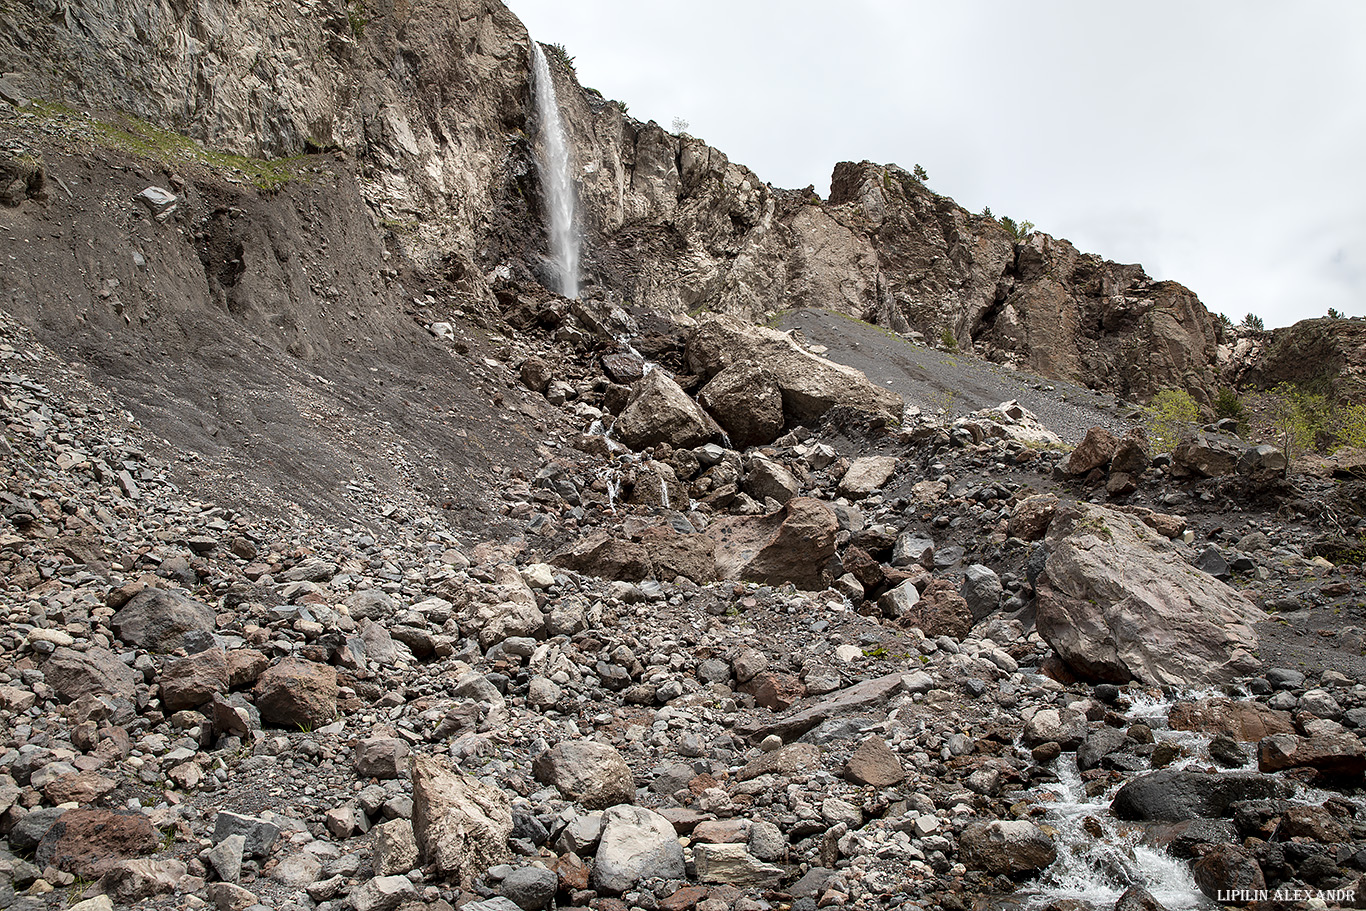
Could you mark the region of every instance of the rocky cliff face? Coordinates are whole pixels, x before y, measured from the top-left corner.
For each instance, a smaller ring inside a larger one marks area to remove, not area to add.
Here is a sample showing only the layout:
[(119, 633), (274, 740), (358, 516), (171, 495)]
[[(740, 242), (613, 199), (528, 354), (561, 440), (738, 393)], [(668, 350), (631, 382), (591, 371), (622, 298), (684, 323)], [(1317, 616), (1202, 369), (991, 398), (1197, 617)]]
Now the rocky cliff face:
[(1321, 318), (1301, 321), (1291, 326), (1264, 332), (1244, 332), (1224, 351), (1224, 368), (1227, 381), (1232, 385), (1265, 389), (1286, 382), (1333, 395), (1340, 399), (1355, 402), (1366, 400), (1366, 320)]
[[(561, 66), (559, 97), (575, 148), (585, 242), (585, 292), (677, 316), (704, 308), (762, 320), (781, 308), (824, 307), (937, 340), (948, 329), (958, 342), (990, 358), (1143, 399), (1165, 386), (1182, 386), (1206, 400), (1214, 384), (1214, 332), (1209, 315), (1192, 293), (1176, 284), (1152, 282), (1139, 267), (1112, 264), (1041, 233), (1016, 244), (996, 220), (968, 212), (894, 165), (840, 163), (834, 170), (830, 198), (774, 188), (703, 141), (625, 117), (621, 105), (581, 88)], [(310, 0), (301, 12), (261, 0), (134, 3), (129, 0), (43, 0), (19, 7), (0, 24), (0, 63), (33, 95), (93, 109), (117, 109), (230, 151), (269, 158), (334, 147), (357, 157), (360, 189), (388, 243), (425, 272), (441, 276), (468, 306), (492, 307), (495, 283), (532, 281), (545, 254), (539, 194), (528, 136), (528, 33), (511, 11), (495, 0), (384, 0), (363, 4)]]

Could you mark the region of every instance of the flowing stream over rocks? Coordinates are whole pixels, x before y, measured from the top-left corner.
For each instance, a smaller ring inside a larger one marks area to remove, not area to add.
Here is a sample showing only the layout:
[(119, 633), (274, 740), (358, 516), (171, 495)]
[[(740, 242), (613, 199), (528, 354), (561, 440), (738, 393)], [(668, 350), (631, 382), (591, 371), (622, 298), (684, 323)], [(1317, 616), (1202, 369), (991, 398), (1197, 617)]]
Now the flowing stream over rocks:
[[(1075, 752), (1059, 758), (1053, 767), (1058, 780), (1041, 789), (1053, 795), (1046, 821), (1055, 831), (1059, 857), (1026, 891), (1025, 908), (1040, 909), (1065, 900), (1080, 901), (1097, 908), (1111, 907), (1130, 886), (1141, 886), (1170, 911), (1192, 911), (1216, 907), (1197, 887), (1188, 863), (1160, 848), (1144, 843), (1142, 827), (1114, 819), (1109, 809), (1119, 783), (1094, 796), (1088, 796)], [(1184, 768), (1194, 763), (1201, 747), (1210, 740), (1208, 735), (1169, 729), (1166, 719), (1177, 698), (1135, 699), (1126, 715), (1134, 722), (1148, 725), (1157, 741), (1174, 743), (1186, 751), (1188, 758), (1173, 763), (1172, 768)], [(1189, 699), (1210, 694), (1205, 690), (1183, 694)]]
[(538, 140), (536, 144), (536, 157), (546, 210), (551, 276), (556, 291), (565, 297), (575, 299), (579, 297), (579, 264), (581, 240), (576, 221), (576, 198), (571, 172), (569, 141), (561, 119), (554, 83), (546, 57), (538, 42), (531, 43), (533, 70), (532, 86), (534, 94)]

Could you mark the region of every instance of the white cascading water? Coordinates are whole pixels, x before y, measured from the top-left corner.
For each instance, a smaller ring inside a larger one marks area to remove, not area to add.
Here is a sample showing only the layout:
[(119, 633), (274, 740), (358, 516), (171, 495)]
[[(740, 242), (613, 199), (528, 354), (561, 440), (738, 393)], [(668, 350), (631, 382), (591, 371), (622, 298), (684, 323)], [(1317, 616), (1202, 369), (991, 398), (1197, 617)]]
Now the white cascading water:
[(560, 115), (555, 87), (547, 59), (539, 43), (531, 40), (532, 81), (536, 118), (536, 159), (546, 210), (551, 272), (556, 291), (567, 298), (577, 299), (579, 295), (579, 272), (580, 240), (576, 220), (576, 195), (571, 173), (571, 161), (569, 143)]
[[(1217, 907), (1198, 890), (1188, 862), (1142, 843), (1140, 828), (1115, 821), (1109, 814), (1109, 805), (1118, 786), (1097, 797), (1088, 797), (1073, 756), (1063, 756), (1056, 761), (1057, 782), (1044, 788), (1053, 793), (1046, 821), (1057, 831), (1058, 859), (1033, 886), (1031, 899), (1023, 903), (1026, 909), (1040, 908), (1060, 899), (1082, 900), (1098, 908), (1111, 907), (1129, 885), (1142, 885), (1170, 911), (1200, 911)], [(1139, 698), (1129, 707), (1128, 718), (1149, 724), (1158, 740), (1173, 741), (1186, 748), (1187, 758), (1170, 766), (1179, 769), (1193, 763), (1210, 738), (1206, 735), (1171, 730), (1165, 723), (1173, 702), (1168, 698)], [(1186, 693), (1191, 699), (1214, 694), (1208, 692)]]

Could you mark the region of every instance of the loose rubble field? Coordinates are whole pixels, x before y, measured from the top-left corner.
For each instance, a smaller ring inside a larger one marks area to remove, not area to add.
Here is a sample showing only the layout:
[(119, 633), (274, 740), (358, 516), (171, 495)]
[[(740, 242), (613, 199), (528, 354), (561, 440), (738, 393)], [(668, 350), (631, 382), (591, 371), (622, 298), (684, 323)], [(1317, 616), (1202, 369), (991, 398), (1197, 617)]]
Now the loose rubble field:
[[(211, 483), (180, 491), (167, 478), (186, 467), (114, 402), (6, 319), (0, 353), (3, 471), (0, 813), (0, 908), (166, 907), (376, 909), (466, 907), (479, 911), (588, 906), (608, 911), (1018, 907), (1193, 907), (1232, 889), (1302, 890), (1312, 908), (1365, 894), (1366, 828), (1359, 791), (1366, 765), (1366, 685), (1357, 566), (1342, 558), (1353, 481), (1303, 475), (1278, 480), (1270, 453), (1253, 458), (1210, 435), (1170, 459), (1149, 460), (1138, 437), (1091, 432), (1072, 453), (1018, 405), (961, 417), (923, 412), (898, 423), (842, 406), (745, 449), (655, 437), (678, 403), (663, 374), (630, 351), (572, 353), (546, 331), (528, 331), (519, 356), (485, 366), (506, 388), (529, 387), (583, 432), (545, 436), (534, 477), (510, 471), (484, 504), (521, 533), (472, 541), (419, 498), (385, 524), (343, 527), (302, 512), (289, 521), (215, 503)], [(1192, 616), (1225, 609), (1224, 620), (1185, 628), (1180, 657), (1143, 625), (1175, 599)], [(1106, 566), (1131, 590), (1161, 593), (1104, 619), (1077, 612), (1106, 598)], [(691, 391), (734, 420), (730, 440), (763, 416), (726, 409), (725, 387), (694, 379)], [(1112, 654), (1043, 630), (1108, 622)], [(1075, 683), (1067, 662), (1116, 674), (1116, 683)], [(1193, 654), (1202, 687), (1162, 685)], [(630, 407), (653, 388), (671, 405), (649, 408), (633, 432)], [(634, 453), (599, 431), (616, 416), (617, 435), (639, 431)], [(650, 352), (689, 377), (667, 339)], [(1243, 466), (1200, 476), (1219, 457)]]

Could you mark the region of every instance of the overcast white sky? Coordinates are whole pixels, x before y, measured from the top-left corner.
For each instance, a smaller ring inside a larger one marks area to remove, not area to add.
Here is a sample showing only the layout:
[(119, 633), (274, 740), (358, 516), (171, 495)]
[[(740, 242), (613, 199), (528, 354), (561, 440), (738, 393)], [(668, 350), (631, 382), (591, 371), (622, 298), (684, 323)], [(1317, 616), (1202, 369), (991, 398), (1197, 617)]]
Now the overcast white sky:
[(687, 0), (506, 0), (538, 41), (562, 43), (575, 58), (580, 81), (628, 104), (631, 115), (666, 126), (677, 116), (697, 135), (776, 186), (799, 188), (812, 183), (824, 197), (836, 161), (865, 159), (927, 168), (930, 187), (970, 209), (1034, 221), (1037, 228), (1119, 262), (1140, 262), (1154, 278), (1177, 280), (1194, 290), (1210, 310), (1238, 319), (1251, 310), (1276, 327), (1335, 308), (1355, 316), (1366, 312), (1366, 1), (1340, 0), (1109, 3), (1092, 0), (949, 0), (933, 3), (898, 0)]

